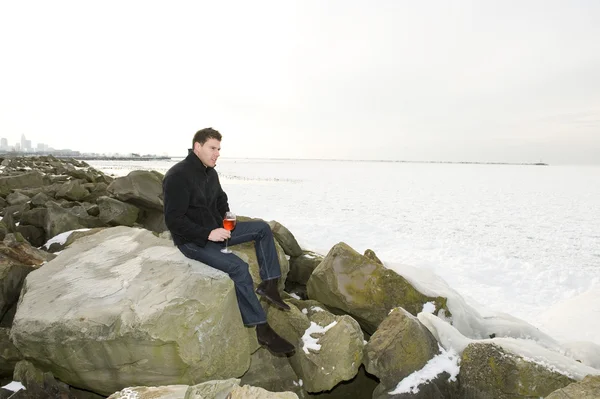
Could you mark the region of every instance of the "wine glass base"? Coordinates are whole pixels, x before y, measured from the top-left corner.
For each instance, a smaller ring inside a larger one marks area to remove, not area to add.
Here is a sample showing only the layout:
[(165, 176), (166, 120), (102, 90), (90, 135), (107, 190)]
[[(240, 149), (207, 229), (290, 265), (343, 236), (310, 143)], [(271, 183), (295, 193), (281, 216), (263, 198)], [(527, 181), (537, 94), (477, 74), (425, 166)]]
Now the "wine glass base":
[(220, 252), (227, 254), (229, 254), (233, 253), (233, 251), (223, 248), (225, 249), (221, 249)]

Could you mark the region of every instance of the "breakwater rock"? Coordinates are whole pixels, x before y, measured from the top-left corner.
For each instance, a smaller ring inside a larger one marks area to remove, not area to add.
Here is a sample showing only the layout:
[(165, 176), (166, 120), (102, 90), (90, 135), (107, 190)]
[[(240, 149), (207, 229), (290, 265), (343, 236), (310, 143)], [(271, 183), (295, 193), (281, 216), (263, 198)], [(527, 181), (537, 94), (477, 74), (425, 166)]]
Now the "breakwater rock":
[[(188, 398), (397, 398), (523, 398), (570, 392), (597, 392), (598, 378), (590, 378), (569, 387), (583, 377), (571, 376), (495, 345), (493, 340), (482, 340), (446, 357), (451, 348), (442, 348), (442, 330), (434, 330), (424, 319), (452, 325), (453, 312), (447, 297), (420, 292), (408, 279), (385, 267), (372, 250), (361, 254), (343, 242), (335, 245), (326, 255), (301, 248), (292, 233), (280, 223), (271, 221), (282, 271), (283, 297), (292, 310), (286, 313), (263, 302), (271, 327), (297, 347), (291, 356), (275, 356), (258, 344), (254, 329), (243, 326), (232, 282), (226, 274), (183, 256), (172, 244), (162, 216), (162, 174), (137, 170), (117, 180), (78, 161), (43, 157), (2, 159), (0, 179), (0, 239), (0, 378), (18, 381), (27, 389), (15, 392), (0, 389), (0, 398)], [(260, 283), (254, 244), (233, 245), (232, 250), (248, 263), (256, 286)], [(419, 380), (441, 358), (453, 365)], [(402, 382), (416, 380), (409, 389), (401, 389)]]

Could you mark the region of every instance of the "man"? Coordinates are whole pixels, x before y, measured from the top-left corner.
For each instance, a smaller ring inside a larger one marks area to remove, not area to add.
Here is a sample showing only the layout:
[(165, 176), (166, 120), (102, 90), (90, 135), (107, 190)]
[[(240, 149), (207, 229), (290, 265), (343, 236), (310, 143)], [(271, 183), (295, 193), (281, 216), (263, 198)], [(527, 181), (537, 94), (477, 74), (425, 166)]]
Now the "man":
[(285, 310), (290, 309), (280, 296), (277, 286), (281, 272), (273, 237), (269, 225), (263, 221), (238, 222), (232, 233), (222, 227), (225, 213), (229, 211), (228, 199), (221, 187), (217, 173), (214, 168), (220, 152), (221, 133), (211, 128), (199, 130), (194, 136), (192, 149), (186, 158), (172, 167), (166, 174), (163, 183), (165, 221), (175, 244), (186, 257), (197, 260), (228, 274), (234, 283), (238, 304), (244, 324), (249, 327), (256, 326), (258, 342), (276, 353), (290, 353), (294, 351), (294, 346), (274, 332), (267, 323), (266, 315), (254, 291), (248, 264), (235, 255), (220, 252), (225, 240), (229, 239), (229, 246), (254, 240), (262, 282), (255, 291), (278, 308)]

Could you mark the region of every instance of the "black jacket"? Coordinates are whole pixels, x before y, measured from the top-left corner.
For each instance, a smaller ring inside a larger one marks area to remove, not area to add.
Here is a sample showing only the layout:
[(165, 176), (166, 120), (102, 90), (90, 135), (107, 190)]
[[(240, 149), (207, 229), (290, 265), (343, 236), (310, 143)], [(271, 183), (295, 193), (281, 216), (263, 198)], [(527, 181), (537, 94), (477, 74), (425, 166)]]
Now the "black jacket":
[(175, 246), (190, 242), (202, 246), (206, 245), (210, 232), (216, 228), (223, 227), (223, 217), (229, 209), (227, 196), (221, 187), (217, 173), (214, 168), (204, 166), (198, 157), (190, 150), (188, 156), (168, 170), (163, 181), (164, 209), (165, 222), (171, 233)]

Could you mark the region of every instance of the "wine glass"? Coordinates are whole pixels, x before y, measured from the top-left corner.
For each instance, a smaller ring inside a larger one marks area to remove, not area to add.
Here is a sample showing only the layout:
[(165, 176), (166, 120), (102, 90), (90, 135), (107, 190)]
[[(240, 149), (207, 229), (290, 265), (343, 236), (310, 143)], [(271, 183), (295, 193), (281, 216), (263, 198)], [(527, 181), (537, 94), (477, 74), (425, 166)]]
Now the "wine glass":
[[(226, 212), (223, 222), (223, 226), (226, 230), (231, 231), (235, 228), (236, 222), (236, 215), (232, 212)], [(226, 239), (226, 247), (222, 249), (221, 250), (222, 253), (226, 253), (228, 254), (232, 253), (232, 251), (228, 249), (227, 244), (228, 246), (228, 239)]]

